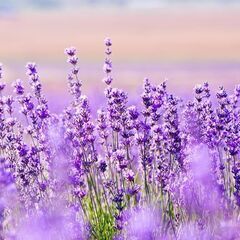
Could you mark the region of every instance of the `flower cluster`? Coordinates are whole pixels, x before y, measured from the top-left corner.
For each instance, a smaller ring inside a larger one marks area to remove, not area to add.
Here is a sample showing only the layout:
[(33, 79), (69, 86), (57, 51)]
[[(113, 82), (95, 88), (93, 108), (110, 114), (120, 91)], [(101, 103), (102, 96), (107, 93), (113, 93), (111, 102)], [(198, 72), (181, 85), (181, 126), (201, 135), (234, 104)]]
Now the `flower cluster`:
[(107, 37), (104, 42), (105, 46), (105, 60), (103, 65), (106, 103), (92, 115), (89, 99), (83, 94), (76, 48), (70, 47), (65, 50), (70, 68), (68, 76), (69, 90), (73, 100), (59, 115), (51, 112), (44, 94), (36, 63), (30, 63), (26, 65), (31, 92), (26, 92), (24, 81), (17, 79), (13, 84), (13, 95), (5, 95), (5, 84), (3, 80), (3, 68), (0, 64), (0, 239), (68, 239), (72, 240), (89, 239), (131, 239), (150, 240), (191, 239), (240, 239), (240, 146), (240, 84), (231, 95), (221, 86), (214, 97), (207, 83), (195, 87), (192, 101), (185, 102), (169, 92), (165, 81), (158, 85), (153, 84), (148, 78), (144, 79), (143, 90), (137, 105), (129, 105), (128, 96), (126, 92), (113, 86), (112, 67), (112, 41)]

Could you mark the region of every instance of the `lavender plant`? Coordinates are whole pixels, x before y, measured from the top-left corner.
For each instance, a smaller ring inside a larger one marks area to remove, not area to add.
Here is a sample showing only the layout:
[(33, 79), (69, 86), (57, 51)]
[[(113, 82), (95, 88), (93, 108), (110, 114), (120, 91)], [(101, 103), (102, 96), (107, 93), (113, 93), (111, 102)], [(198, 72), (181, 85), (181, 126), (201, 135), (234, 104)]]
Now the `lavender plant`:
[(124, 239), (155, 240), (180, 239), (240, 239), (240, 160), (239, 156), (240, 134), (240, 85), (230, 95), (222, 86), (217, 93), (215, 101), (207, 83), (195, 87), (193, 101), (185, 102), (168, 92), (166, 82), (154, 86), (146, 77), (143, 86), (143, 92), (139, 98), (139, 105), (129, 105), (127, 93), (113, 86), (114, 82), (112, 75), (112, 41), (108, 38), (104, 40), (105, 48), (105, 59), (103, 67), (104, 76), (103, 81), (106, 86), (104, 93), (106, 101), (103, 108), (97, 110), (97, 114), (92, 114), (89, 99), (83, 94), (76, 48), (72, 47), (65, 50), (70, 68), (68, 76), (69, 91), (73, 99), (60, 115), (51, 112), (44, 94), (36, 63), (30, 63), (26, 65), (31, 92), (26, 92), (23, 80), (17, 79), (13, 84), (13, 95), (6, 96), (5, 91), (6, 85), (3, 81), (3, 68), (0, 64), (0, 239), (70, 239), (74, 240), (87, 239)]

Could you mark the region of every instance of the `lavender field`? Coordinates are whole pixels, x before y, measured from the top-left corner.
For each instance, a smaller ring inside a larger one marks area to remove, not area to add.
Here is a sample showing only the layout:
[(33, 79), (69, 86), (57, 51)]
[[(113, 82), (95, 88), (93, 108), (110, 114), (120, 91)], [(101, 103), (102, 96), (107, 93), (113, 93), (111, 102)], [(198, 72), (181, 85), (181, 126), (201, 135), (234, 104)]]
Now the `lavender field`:
[(33, 0), (0, 1), (0, 240), (240, 240), (240, 30), (240, 0), (211, 0), (207, 1), (185, 0)]
[(148, 78), (144, 79), (142, 91), (133, 105), (128, 93), (114, 86), (117, 81), (112, 75), (112, 41), (108, 38), (104, 39), (105, 48), (105, 60), (103, 64), (103, 84), (105, 88), (101, 102), (101, 108), (97, 109), (91, 103), (82, 88), (84, 81), (80, 80), (81, 73), (76, 47), (66, 48), (65, 52), (69, 65), (68, 88), (71, 98), (69, 105), (58, 114), (50, 111), (41, 80), (37, 65), (31, 61), (25, 66), (30, 89), (19, 78), (11, 85), (14, 93), (5, 95), (4, 66), (0, 66), (0, 126), (1, 130), (0, 153), (1, 204), (0, 213), (1, 239), (21, 239), (25, 240), (56, 239), (134, 239), (146, 240), (155, 239), (159, 240), (178, 239), (240, 239), (240, 162), (239, 158), (240, 136), (240, 84), (228, 91), (222, 86), (214, 93), (207, 82), (196, 86), (188, 100), (179, 97), (169, 91), (166, 81), (155, 85)]

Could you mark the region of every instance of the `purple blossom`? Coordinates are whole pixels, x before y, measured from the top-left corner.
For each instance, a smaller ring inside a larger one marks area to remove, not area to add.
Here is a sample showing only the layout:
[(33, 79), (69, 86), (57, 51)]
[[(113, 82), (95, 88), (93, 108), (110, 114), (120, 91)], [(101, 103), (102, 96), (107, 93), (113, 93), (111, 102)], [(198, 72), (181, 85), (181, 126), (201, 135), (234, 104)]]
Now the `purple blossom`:
[(66, 48), (64, 52), (66, 52), (64, 53), (71, 57), (75, 55), (76, 53), (76, 48), (74, 47), (68, 47), (70, 48)]
[(107, 47), (108, 47), (112, 46), (112, 42), (110, 38), (106, 37), (108, 38), (105, 38), (104, 42)]
[(14, 92), (18, 95), (23, 95), (24, 93), (24, 87), (22, 81), (19, 79), (17, 79), (13, 85), (14, 89)]
[(28, 62), (26, 66), (27, 70), (27, 74), (29, 75), (33, 75), (37, 74), (37, 70), (36, 67), (37, 67), (36, 63), (32, 62), (29, 62), (29, 64)]

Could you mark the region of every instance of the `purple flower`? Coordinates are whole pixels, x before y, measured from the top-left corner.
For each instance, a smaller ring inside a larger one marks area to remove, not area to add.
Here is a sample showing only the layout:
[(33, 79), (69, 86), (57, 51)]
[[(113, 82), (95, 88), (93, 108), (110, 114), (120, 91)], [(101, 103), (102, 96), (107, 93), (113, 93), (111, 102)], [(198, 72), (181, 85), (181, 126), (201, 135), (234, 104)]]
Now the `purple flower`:
[(70, 73), (68, 75), (68, 81), (70, 93), (74, 96), (74, 98), (78, 100), (81, 96), (81, 88), (82, 84), (78, 77), (79, 69), (78, 65), (77, 67), (78, 61), (78, 57), (74, 54), (76, 54), (76, 50), (74, 47), (70, 47), (65, 50), (65, 52), (68, 56), (67, 62), (71, 64), (72, 66)]
[(36, 63), (33, 62), (29, 62), (29, 64), (28, 62), (26, 66), (27, 70), (27, 74), (29, 75), (33, 75), (37, 74)]
[[(103, 81), (104, 82), (108, 85), (112, 85), (111, 84), (113, 80), (114, 79), (110, 76), (108, 76), (104, 78)], [(104, 69), (104, 71), (105, 71), (105, 70)]]
[(14, 92), (18, 95), (23, 95), (24, 93), (24, 89), (22, 81), (19, 79), (17, 79), (13, 85), (14, 89)]
[(37, 107), (37, 111), (38, 115), (41, 119), (45, 119), (45, 118), (49, 117), (49, 112), (46, 106), (44, 105), (40, 105)]
[(105, 161), (101, 161), (99, 165), (99, 167), (100, 171), (104, 173), (106, 171), (107, 167), (107, 163)]
[(107, 47), (113, 46), (112, 45), (111, 39), (107, 37), (108, 38), (105, 38), (104, 42)]
[(66, 52), (64, 53), (71, 57), (75, 55), (76, 53), (76, 48), (74, 47), (68, 47), (70, 48), (66, 48), (64, 52)]
[(18, 147), (19, 155), (21, 157), (23, 157), (27, 155), (28, 151), (28, 147), (25, 143), (24, 145)]
[[(111, 62), (107, 60), (106, 62), (105, 60), (105, 63), (103, 67), (103, 69), (104, 73), (108, 74), (112, 72), (112, 63)], [(106, 82), (108, 83), (109, 81), (109, 80)], [(108, 79), (109, 79), (110, 78), (106, 78)]]
[(0, 85), (0, 91), (1, 93), (4, 89), (6, 85), (6, 84), (1, 82)]
[[(68, 58), (68, 62), (73, 65), (75, 66), (78, 62), (78, 57), (74, 56), (70, 56), (72, 57)], [(74, 70), (75, 72), (76, 74), (76, 70)]]

